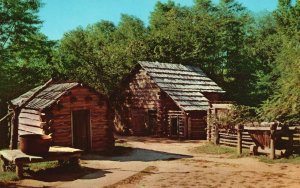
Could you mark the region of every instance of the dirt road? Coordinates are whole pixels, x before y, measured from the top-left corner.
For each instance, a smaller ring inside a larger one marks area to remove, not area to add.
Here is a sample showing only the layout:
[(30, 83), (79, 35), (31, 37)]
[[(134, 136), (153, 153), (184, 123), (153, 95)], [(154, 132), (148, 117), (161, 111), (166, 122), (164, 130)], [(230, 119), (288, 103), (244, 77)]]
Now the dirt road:
[(260, 162), (254, 158), (245, 158), (233, 159), (223, 155), (196, 154), (189, 151), (193, 148), (205, 143), (205, 141), (187, 141), (183, 142), (164, 139), (150, 138), (125, 137), (120, 138), (134, 149), (127, 155), (112, 157), (106, 157), (94, 155), (87, 155), (83, 157), (82, 166), (92, 170), (92, 172), (79, 178), (73, 179), (60, 179), (56, 181), (43, 181), (28, 179), (22, 180), (18, 185), (22, 186), (37, 187), (47, 186), (56, 187), (70, 187), (74, 188), (79, 187), (146, 187), (242, 187), (300, 187), (300, 165), (284, 164), (268, 164)]

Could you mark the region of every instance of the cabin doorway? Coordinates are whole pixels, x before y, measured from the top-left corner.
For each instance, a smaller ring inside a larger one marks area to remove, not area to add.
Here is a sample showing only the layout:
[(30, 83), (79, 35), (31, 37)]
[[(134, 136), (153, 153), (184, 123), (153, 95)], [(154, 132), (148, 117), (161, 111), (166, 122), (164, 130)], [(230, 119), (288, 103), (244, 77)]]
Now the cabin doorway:
[(179, 123), (178, 122), (178, 117), (171, 117), (170, 120), (170, 132), (172, 137), (174, 136), (178, 136)]
[(147, 135), (152, 135), (156, 133), (157, 133), (157, 110), (148, 110), (148, 121), (146, 127), (146, 131)]
[(73, 111), (72, 113), (72, 117), (73, 143), (73, 147), (84, 150), (85, 151), (89, 151), (90, 149), (90, 110), (79, 110), (77, 111)]
[(145, 114), (144, 110), (139, 109), (135, 109), (131, 111), (131, 121), (133, 134), (139, 136), (145, 135), (145, 125), (146, 123), (145, 118)]

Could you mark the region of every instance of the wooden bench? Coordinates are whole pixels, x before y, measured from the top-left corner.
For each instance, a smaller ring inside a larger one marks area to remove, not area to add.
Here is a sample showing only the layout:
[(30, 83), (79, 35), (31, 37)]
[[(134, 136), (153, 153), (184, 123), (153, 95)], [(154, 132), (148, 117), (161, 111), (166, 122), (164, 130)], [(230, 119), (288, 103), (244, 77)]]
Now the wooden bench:
[(3, 162), (2, 169), (4, 171), (6, 171), (6, 167), (11, 163), (15, 165), (16, 165), (16, 173), (21, 179), (23, 176), (23, 164), (42, 162), (59, 160), (57, 161), (70, 161), (70, 163), (78, 165), (79, 163), (79, 159), (83, 151), (82, 150), (68, 147), (55, 146), (51, 146), (49, 150), (48, 154), (44, 156), (36, 156), (28, 155), (24, 153), (19, 150), (4, 150), (0, 151), (0, 157)]

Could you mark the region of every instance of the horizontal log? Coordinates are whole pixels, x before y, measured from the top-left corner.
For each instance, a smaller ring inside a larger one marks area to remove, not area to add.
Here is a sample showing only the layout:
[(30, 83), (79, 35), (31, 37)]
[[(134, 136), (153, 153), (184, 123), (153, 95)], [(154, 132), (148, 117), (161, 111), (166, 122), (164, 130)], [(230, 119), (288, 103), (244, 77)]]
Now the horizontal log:
[[(224, 142), (221, 143), (220, 141), (221, 146), (222, 145), (224, 145), (232, 147), (237, 147), (237, 144), (230, 143)], [(247, 145), (243, 145), (242, 148), (250, 149), (249, 148), (251, 147)]]
[(41, 128), (29, 126), (21, 124), (19, 124), (19, 130), (26, 131), (38, 134), (43, 134), (43, 130)]
[(19, 128), (18, 133), (20, 135), (33, 134), (35, 133), (33, 132), (28, 131), (24, 130), (20, 130)]
[(19, 116), (19, 118), (25, 118), (34, 120), (39, 121), (43, 120), (42, 119), (40, 115), (27, 113), (20, 113)]
[(36, 110), (29, 109), (23, 108), (21, 111), (21, 113), (26, 113), (33, 114), (40, 115), (40, 112)]
[(42, 122), (28, 119), (22, 118), (19, 119), (19, 124), (28, 125), (30, 126), (41, 127), (44, 125), (45, 125), (46, 122)]

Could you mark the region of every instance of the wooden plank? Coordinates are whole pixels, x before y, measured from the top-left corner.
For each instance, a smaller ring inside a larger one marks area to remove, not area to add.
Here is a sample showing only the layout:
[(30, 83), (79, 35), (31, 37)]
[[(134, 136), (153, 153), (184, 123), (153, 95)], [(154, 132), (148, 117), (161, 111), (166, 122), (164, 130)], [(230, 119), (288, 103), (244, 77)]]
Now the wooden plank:
[(42, 119), (40, 115), (34, 114), (24, 113), (20, 113), (19, 118), (30, 119), (37, 121), (41, 121)]
[(23, 124), (19, 124), (19, 130), (30, 132), (38, 134), (43, 134), (43, 129), (42, 129), (38, 127), (28, 126)]
[(40, 127), (42, 123), (43, 122), (35, 120), (24, 118), (19, 118), (19, 122), (20, 124), (29, 125), (33, 126)]
[(29, 109), (23, 108), (21, 111), (21, 113), (26, 113), (31, 114), (40, 115), (40, 112), (36, 110)]

